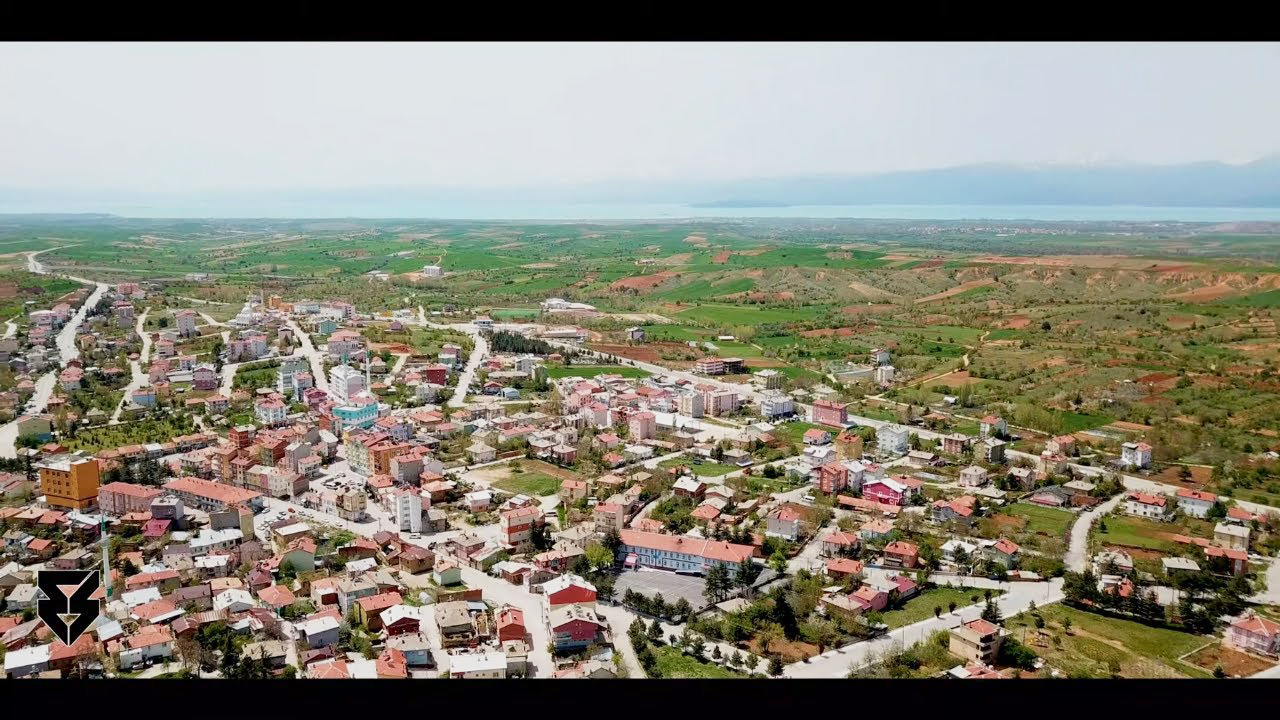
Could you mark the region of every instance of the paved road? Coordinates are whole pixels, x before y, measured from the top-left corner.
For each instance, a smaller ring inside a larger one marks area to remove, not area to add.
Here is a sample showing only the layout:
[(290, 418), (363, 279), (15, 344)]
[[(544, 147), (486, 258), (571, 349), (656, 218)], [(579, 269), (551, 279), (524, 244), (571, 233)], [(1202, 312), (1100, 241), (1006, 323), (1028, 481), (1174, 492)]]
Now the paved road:
[(1093, 523), (1100, 517), (1112, 511), (1125, 497), (1121, 494), (1101, 504), (1089, 511), (1080, 514), (1071, 529), (1071, 536), (1065, 559), (1066, 567), (1075, 572), (1082, 572), (1086, 569), (1088, 562), (1088, 536)]
[(144, 329), (146, 320), (150, 310), (148, 306), (136, 320), (135, 330), (142, 339), (142, 350), (138, 360), (130, 360), (131, 372), (131, 380), (124, 390), (124, 394), (113, 413), (108, 423), (112, 425), (117, 424), (124, 408), (130, 400), (132, 392), (144, 386), (148, 380), (148, 375), (142, 371), (142, 366), (148, 362), (152, 343), (150, 336)]
[(286, 318), (286, 324), (292, 331), (299, 341), (300, 347), (295, 349), (294, 355), (301, 354), (306, 356), (310, 363), (314, 386), (328, 393), (329, 389), (328, 379), (324, 371), (324, 362), (325, 356), (314, 346), (309, 335), (301, 329), (292, 318)]
[[(977, 618), (981, 615), (982, 603), (956, 609), (956, 613), (945, 613), (939, 618), (931, 618), (893, 631), (876, 639), (865, 641), (827, 652), (808, 661), (788, 665), (784, 670), (784, 677), (797, 678), (844, 678), (854, 666), (861, 666), (875, 659), (876, 655), (895, 647), (909, 647), (925, 639), (935, 631), (948, 629)], [(1060, 601), (1063, 596), (1061, 591), (1062, 579), (1055, 579), (1046, 583), (1005, 583), (1000, 585), (1007, 592), (995, 599), (996, 604), (1005, 618), (1024, 612), (1033, 601), (1040, 606)]]
[[(79, 352), (75, 343), (78, 329), (82, 325), (89, 310), (96, 306), (108, 289), (106, 284), (67, 275), (68, 278), (87, 285), (95, 285), (94, 290), (56, 337), (56, 344), (59, 350), (61, 367), (65, 367), (70, 360), (79, 357)], [(44, 412), (56, 386), (57, 370), (49, 370), (36, 381), (35, 391), (23, 414), (38, 414)], [(0, 427), (0, 457), (16, 458), (17, 427), (15, 421)], [(28, 254), (28, 270), (37, 274), (48, 274), (43, 265), (34, 258), (45, 250)]]

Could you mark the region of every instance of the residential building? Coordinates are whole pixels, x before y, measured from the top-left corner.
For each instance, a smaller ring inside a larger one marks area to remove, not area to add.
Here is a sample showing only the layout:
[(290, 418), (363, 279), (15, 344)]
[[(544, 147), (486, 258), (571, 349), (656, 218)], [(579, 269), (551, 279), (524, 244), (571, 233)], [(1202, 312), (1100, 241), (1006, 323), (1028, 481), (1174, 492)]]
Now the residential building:
[(1214, 529), (1214, 543), (1220, 547), (1233, 550), (1248, 551), (1251, 532), (1249, 527), (1232, 523), (1218, 523)]
[(100, 467), (97, 459), (76, 455), (58, 455), (37, 463), (42, 493), (44, 494), (47, 504), (56, 509), (73, 510), (86, 510), (96, 506), (99, 491)]
[(1180, 488), (1177, 493), (1177, 501), (1179, 509), (1188, 516), (1199, 518), (1205, 518), (1209, 510), (1217, 500), (1217, 495), (1213, 493), (1193, 490), (1186, 488)]
[(844, 404), (826, 400), (817, 400), (812, 404), (811, 418), (812, 422), (829, 426), (843, 428), (847, 423), (847, 410)]
[(593, 608), (585, 605), (571, 604), (548, 612), (548, 629), (552, 639), (552, 644), (557, 652), (571, 651), (589, 646), (596, 643), (598, 638), (606, 635), (608, 628), (607, 622), (595, 612)]
[(1152, 447), (1144, 442), (1127, 442), (1122, 445), (1121, 463), (1125, 466), (1130, 468), (1141, 469), (1147, 468), (1151, 465), (1152, 457)]
[(1248, 611), (1244, 616), (1233, 622), (1229, 627), (1224, 638), (1227, 644), (1245, 651), (1271, 657), (1280, 656), (1280, 623)]
[(1148, 494), (1134, 491), (1127, 495), (1124, 502), (1124, 512), (1129, 515), (1160, 520), (1168, 520), (1171, 515), (1172, 507), (1167, 496), (1160, 494)]
[(985, 620), (977, 619), (954, 628), (950, 632), (949, 649), (952, 654), (972, 662), (992, 663), (997, 659), (1005, 632), (1002, 628)]
[(907, 428), (899, 425), (883, 425), (876, 430), (878, 452), (883, 456), (899, 456), (905, 454), (909, 448), (909, 434)]

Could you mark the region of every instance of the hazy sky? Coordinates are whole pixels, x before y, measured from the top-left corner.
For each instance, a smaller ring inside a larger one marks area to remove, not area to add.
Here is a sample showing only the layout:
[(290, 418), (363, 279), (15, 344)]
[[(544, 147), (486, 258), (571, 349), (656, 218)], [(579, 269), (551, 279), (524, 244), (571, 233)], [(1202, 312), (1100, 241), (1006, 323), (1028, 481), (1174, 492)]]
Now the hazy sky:
[(868, 172), (986, 162), (1072, 162), (1101, 157), (1158, 164), (1201, 160), (1247, 161), (1279, 151), (1280, 97), (1272, 90), (1280, 71), (1280, 44), (645, 44), (50, 44), (0, 44), (0, 187), (143, 190), (338, 188), (377, 185), (511, 186), (621, 179), (720, 179), (821, 172)]

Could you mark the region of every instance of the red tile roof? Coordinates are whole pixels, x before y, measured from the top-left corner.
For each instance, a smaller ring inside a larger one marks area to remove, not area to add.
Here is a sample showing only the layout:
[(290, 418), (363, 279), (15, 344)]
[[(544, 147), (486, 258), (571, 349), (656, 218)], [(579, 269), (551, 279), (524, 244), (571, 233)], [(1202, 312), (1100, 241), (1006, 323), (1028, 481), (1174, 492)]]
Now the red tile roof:
[(964, 626), (983, 636), (990, 635), (998, 632), (999, 627), (983, 619), (978, 619), (964, 624)]

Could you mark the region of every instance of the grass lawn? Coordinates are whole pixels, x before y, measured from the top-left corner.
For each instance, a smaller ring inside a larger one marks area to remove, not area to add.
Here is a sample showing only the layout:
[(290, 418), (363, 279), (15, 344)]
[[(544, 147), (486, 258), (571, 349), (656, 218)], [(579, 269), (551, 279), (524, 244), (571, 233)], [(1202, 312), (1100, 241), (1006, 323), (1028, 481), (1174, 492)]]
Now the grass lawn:
[(974, 604), (971, 598), (976, 594), (979, 598), (979, 602), (983, 602), (983, 591), (979, 589), (938, 587), (926, 591), (906, 601), (901, 608), (883, 613), (883, 622), (891, 628), (903, 627), (933, 617), (935, 607), (941, 607), (943, 612), (948, 612), (949, 603), (955, 601), (958, 608)]
[[(1212, 673), (1177, 658), (1214, 641), (1209, 638), (1166, 628), (1152, 627), (1134, 621), (1089, 613), (1055, 603), (1040, 610), (1046, 622), (1047, 642), (1035, 640), (1033, 619), (1027, 614), (1007, 620), (1006, 626), (1014, 637), (1021, 640), (1025, 630), (1027, 646), (1046, 660), (1047, 665), (1070, 676), (1107, 678), (1118, 668), (1118, 674), (1124, 677), (1142, 678), (1207, 677)], [(1070, 619), (1072, 627), (1069, 635), (1062, 626), (1064, 619)], [(1056, 636), (1060, 641), (1060, 647), (1051, 641)]]
[(586, 378), (590, 378), (600, 374), (615, 374), (629, 378), (640, 378), (649, 377), (650, 373), (641, 369), (629, 366), (617, 365), (572, 365), (568, 366), (556, 365), (546, 365), (548, 377), (552, 379), (577, 376)]
[(494, 487), (513, 493), (541, 497), (556, 494), (561, 485), (562, 481), (555, 477), (535, 472), (524, 472), (492, 483)]
[(742, 469), (736, 465), (726, 464), (706, 460), (696, 465), (692, 458), (686, 455), (659, 462), (658, 467), (667, 469), (682, 465), (686, 465), (695, 475), (707, 477), (718, 477)]
[(769, 323), (780, 323), (797, 322), (813, 317), (818, 311), (814, 308), (791, 309), (787, 308), (769, 308), (751, 305), (736, 306), (707, 304), (688, 309), (677, 313), (677, 317), (711, 325), (723, 325), (727, 326)]
[(690, 679), (707, 679), (744, 678), (743, 674), (709, 662), (702, 663), (678, 650), (668, 646), (655, 648), (655, 654), (657, 658), (657, 665), (663, 678)]
[(1051, 409), (1052, 413), (1061, 421), (1061, 429), (1063, 433), (1071, 433), (1103, 426), (1113, 422), (1115, 418), (1099, 415), (1093, 415), (1060, 411)]
[(676, 341), (702, 341), (710, 334), (705, 330), (670, 324), (643, 325), (647, 337), (651, 340), (668, 339)]
[(494, 308), (489, 313), (491, 317), (501, 319), (524, 318), (530, 318), (535, 317), (539, 314), (540, 310), (535, 308)]
[(1015, 503), (1003, 509), (1003, 514), (1024, 518), (1028, 521), (1023, 530), (1029, 533), (1036, 533), (1043, 532), (1055, 537), (1062, 537), (1076, 518), (1075, 514), (1068, 511), (1052, 508), (1043, 507), (1022, 503)]
[(829, 427), (807, 422), (794, 422), (780, 424), (775, 427), (774, 435), (781, 438), (785, 438), (789, 443), (803, 444), (803, 435), (807, 430), (817, 428), (831, 433), (833, 437), (837, 434), (838, 430)]
[[(1101, 543), (1165, 551), (1173, 551), (1174, 543), (1163, 536), (1164, 533), (1173, 532), (1177, 529), (1168, 524), (1138, 518), (1118, 516), (1108, 516), (1096, 523), (1093, 530), (1094, 538)], [(1100, 529), (1105, 524), (1105, 531)]]

